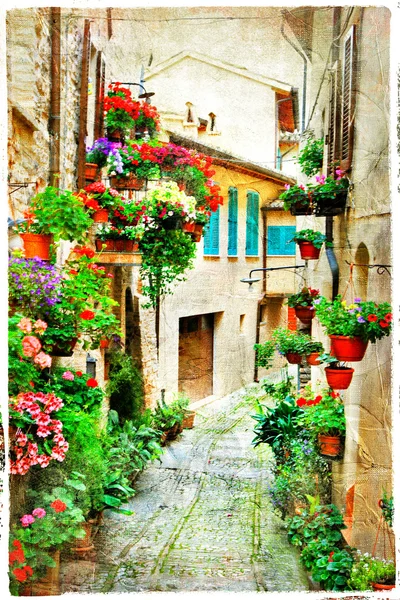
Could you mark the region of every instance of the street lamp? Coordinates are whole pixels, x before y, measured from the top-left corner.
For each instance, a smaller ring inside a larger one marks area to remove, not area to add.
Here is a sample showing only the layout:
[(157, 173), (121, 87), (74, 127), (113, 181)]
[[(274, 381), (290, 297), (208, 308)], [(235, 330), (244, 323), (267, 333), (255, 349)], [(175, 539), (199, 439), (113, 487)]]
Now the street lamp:
[(290, 266), (275, 267), (263, 268), (259, 268), (253, 269), (249, 272), (249, 276), (246, 278), (242, 278), (240, 281), (249, 285), (250, 291), (252, 284), (261, 281), (261, 279), (256, 277), (252, 277), (252, 273), (257, 272), (264, 272), (284, 270), (294, 270), (296, 275), (300, 276), (304, 281), (304, 277), (301, 274), (296, 272), (297, 269), (304, 269), (306, 265), (294, 265)]
[[(133, 85), (138, 86), (145, 91), (138, 96), (139, 99), (147, 99), (155, 95), (155, 92), (147, 92), (145, 88), (142, 84), (133, 82), (120, 82), (122, 86), (123, 85)], [(117, 82), (113, 82), (111, 83), (115, 83)]]

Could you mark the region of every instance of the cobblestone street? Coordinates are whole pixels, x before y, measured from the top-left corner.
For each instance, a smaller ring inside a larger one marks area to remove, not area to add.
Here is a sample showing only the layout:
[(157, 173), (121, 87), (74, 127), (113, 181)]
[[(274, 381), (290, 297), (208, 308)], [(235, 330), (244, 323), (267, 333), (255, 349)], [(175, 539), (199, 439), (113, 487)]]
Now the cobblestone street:
[(254, 404), (248, 395), (252, 386), (198, 409), (194, 429), (186, 431), (166, 447), (161, 463), (152, 464), (135, 482), (136, 495), (127, 506), (136, 514), (128, 516), (108, 511), (95, 540), (95, 550), (76, 562), (66, 560), (62, 563), (61, 592), (81, 592), (202, 591), (210, 590), (229, 591), (295, 591), (308, 589), (307, 578), (299, 563), (296, 550), (289, 545), (283, 524), (272, 511), (267, 492), (267, 484), (271, 476), (268, 464), (270, 455), (268, 447), (262, 445), (256, 449), (252, 448)]

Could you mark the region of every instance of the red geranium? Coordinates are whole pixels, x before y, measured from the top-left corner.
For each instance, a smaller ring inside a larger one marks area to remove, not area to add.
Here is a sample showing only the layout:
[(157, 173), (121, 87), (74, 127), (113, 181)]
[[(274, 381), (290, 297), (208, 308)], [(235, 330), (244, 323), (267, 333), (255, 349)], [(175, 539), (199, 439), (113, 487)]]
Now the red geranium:
[(97, 387), (98, 386), (98, 382), (94, 378), (90, 378), (86, 383), (87, 386), (93, 388)]
[(76, 375), (78, 376), (82, 376), (83, 374), (83, 372), (81, 371), (76, 371)]
[(375, 314), (370, 314), (369, 316), (368, 314), (367, 320), (370, 322), (375, 322), (379, 319), (378, 318)]
[(390, 323), (392, 320), (392, 313), (387, 313), (384, 318), (384, 320)]
[(86, 310), (79, 314), (79, 316), (84, 320), (91, 320), (95, 317), (95, 313), (94, 312), (89, 310)]
[(64, 512), (66, 510), (67, 506), (65, 503), (58, 499), (57, 499), (51, 503), (50, 506), (54, 509), (56, 513)]
[(390, 323), (386, 322), (388, 321), (381, 321), (383, 320), (379, 321), (379, 325), (383, 328), (389, 327)]
[(307, 400), (305, 398), (301, 397), (296, 401), (297, 406), (300, 407), (305, 406), (307, 404)]

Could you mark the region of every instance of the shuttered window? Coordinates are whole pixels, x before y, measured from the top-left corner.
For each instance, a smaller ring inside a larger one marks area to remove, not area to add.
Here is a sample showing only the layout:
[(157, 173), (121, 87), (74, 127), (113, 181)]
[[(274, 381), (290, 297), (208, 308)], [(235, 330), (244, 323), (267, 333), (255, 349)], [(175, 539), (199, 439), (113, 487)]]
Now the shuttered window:
[(343, 54), (342, 85), (342, 104), (341, 127), (341, 169), (347, 170), (351, 167), (354, 126), (355, 95), (354, 90), (355, 76), (355, 27), (352, 26), (344, 39)]
[(77, 185), (78, 189), (82, 189), (85, 184), (85, 177), (84, 173), (85, 165), (86, 143), (87, 131), (88, 103), (88, 92), (89, 70), (91, 51), (90, 19), (85, 19), (84, 24), (83, 42), (82, 46), (81, 79), (79, 121), (78, 156), (78, 162)]
[(340, 115), (340, 104), (338, 101), (338, 90), (339, 64), (337, 60), (330, 71), (329, 87), (329, 115), (327, 141), (327, 170), (328, 174), (333, 174), (335, 168), (334, 163), (338, 160), (339, 152), (339, 137)]
[(205, 228), (204, 243), (204, 255), (219, 255), (219, 231), (220, 211), (220, 207), (218, 207), (217, 211), (211, 213), (210, 219), (208, 224)]
[(228, 256), (237, 256), (238, 234), (238, 192), (236, 188), (230, 187), (228, 191)]
[(272, 256), (277, 255), (295, 255), (296, 251), (296, 246), (295, 242), (290, 242), (294, 235), (296, 230), (296, 226), (269, 226), (267, 232), (268, 239), (267, 242), (267, 254)]
[(258, 238), (259, 234), (258, 230), (259, 216), (259, 197), (258, 193), (249, 191), (247, 194), (246, 226), (246, 256), (258, 256)]
[(96, 94), (95, 111), (94, 134), (94, 140), (98, 139), (104, 136), (104, 106), (105, 84), (105, 64), (104, 55), (100, 50), (97, 55), (96, 70)]

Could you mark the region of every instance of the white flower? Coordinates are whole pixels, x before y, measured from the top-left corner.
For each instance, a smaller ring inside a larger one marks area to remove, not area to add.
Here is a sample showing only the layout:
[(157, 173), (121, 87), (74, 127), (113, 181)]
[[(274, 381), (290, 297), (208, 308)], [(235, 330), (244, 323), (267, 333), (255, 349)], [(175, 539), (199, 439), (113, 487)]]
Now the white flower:
[(169, 217), (170, 216), (173, 216), (174, 212), (172, 210), (168, 212)]

